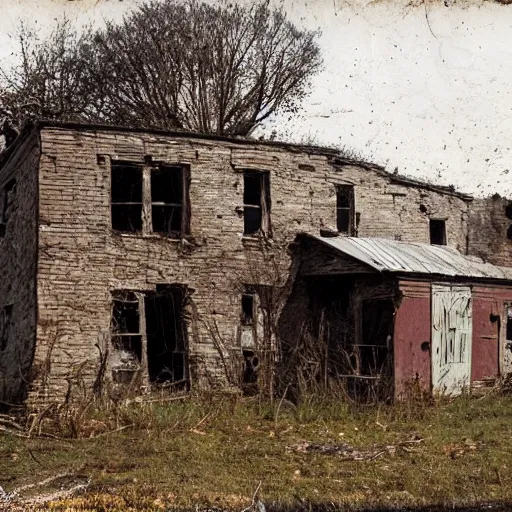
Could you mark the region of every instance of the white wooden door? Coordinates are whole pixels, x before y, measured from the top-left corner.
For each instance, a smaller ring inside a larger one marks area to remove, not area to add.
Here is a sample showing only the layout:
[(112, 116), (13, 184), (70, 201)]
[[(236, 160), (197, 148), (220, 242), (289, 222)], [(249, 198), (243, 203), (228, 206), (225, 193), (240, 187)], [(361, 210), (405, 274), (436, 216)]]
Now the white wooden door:
[(471, 373), (472, 322), (471, 289), (465, 286), (432, 284), (432, 309), (431, 313), (432, 331), (432, 384), (433, 392), (437, 394), (456, 395), (460, 394), (465, 390), (469, 390)]

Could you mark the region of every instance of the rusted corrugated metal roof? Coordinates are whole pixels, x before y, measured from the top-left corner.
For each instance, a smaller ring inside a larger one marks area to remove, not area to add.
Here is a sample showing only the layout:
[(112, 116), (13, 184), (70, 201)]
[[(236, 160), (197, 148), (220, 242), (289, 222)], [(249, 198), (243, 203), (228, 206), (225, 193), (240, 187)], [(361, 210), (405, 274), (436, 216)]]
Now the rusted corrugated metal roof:
[(501, 267), (486, 263), (476, 257), (463, 255), (451, 247), (406, 242), (377, 238), (331, 237), (313, 236), (313, 238), (345, 254), (350, 256), (380, 272), (423, 274), (429, 274), (437, 276), (482, 278), (489, 279), (512, 280), (512, 268)]

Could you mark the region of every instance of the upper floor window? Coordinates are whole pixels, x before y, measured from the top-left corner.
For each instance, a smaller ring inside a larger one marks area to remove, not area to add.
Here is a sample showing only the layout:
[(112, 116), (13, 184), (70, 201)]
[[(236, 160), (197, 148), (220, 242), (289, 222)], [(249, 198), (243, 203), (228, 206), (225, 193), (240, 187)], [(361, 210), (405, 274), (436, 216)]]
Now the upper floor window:
[(184, 166), (163, 165), (151, 166), (129, 162), (113, 161), (111, 167), (111, 198), (112, 228), (117, 231), (148, 234), (153, 233), (158, 233), (177, 238), (189, 233), (188, 196), (188, 168)]
[(337, 231), (341, 233), (345, 233), (352, 237), (354, 230), (354, 185), (338, 185), (336, 188), (336, 213)]
[(446, 232), (446, 225), (445, 220), (441, 219), (430, 219), (430, 223), (429, 227), (430, 233), (430, 244), (435, 245), (447, 245)]
[(260, 233), (270, 234), (270, 176), (268, 172), (254, 171), (246, 171), (244, 174), (244, 235), (252, 235)]

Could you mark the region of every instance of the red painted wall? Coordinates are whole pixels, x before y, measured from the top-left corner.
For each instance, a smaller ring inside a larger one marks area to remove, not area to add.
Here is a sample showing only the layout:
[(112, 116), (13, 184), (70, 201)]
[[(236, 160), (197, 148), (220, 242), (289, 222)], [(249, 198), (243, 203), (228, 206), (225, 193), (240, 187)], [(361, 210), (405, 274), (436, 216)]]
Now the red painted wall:
[[(402, 295), (402, 301), (395, 315), (394, 348), (395, 397), (399, 399), (404, 397), (411, 389), (417, 391), (430, 391), (431, 382), (430, 369), (431, 362), (430, 351), (431, 325), (430, 318), (431, 314), (430, 295), (430, 283), (402, 281), (399, 284)], [(424, 342), (428, 342), (428, 350), (421, 349)]]
[(495, 287), (473, 286), (473, 332), (471, 382), (481, 380), (487, 377), (496, 377), (499, 373), (499, 329), (500, 323), (491, 321), (491, 315), (499, 315), (501, 319), (501, 327), (506, 320), (504, 317), (504, 303), (508, 301), (512, 301), (512, 289), (509, 287)]
[[(431, 391), (431, 355), (430, 351), (431, 331), (431, 293), (430, 283), (407, 281), (400, 281), (399, 285), (402, 296), (402, 301), (395, 315), (394, 346), (395, 394), (396, 399), (403, 398), (412, 387), (416, 390)], [(482, 286), (474, 285), (472, 289), (472, 316), (473, 328), (471, 382), (478, 381), (488, 377), (496, 377), (499, 373), (499, 333), (500, 323), (491, 320), (491, 315), (499, 315), (501, 319), (501, 337), (504, 332), (503, 325), (506, 320), (504, 316), (504, 302), (512, 302), (512, 287), (498, 286)], [(422, 350), (422, 342), (428, 342), (429, 350)]]

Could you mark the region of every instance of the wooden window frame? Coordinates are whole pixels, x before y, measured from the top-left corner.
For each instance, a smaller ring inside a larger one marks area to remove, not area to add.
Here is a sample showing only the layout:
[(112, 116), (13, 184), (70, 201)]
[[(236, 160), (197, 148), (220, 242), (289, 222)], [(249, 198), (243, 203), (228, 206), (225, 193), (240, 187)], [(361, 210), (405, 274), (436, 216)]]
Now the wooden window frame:
[[(249, 176), (258, 177), (260, 184), (260, 191), (259, 204), (257, 205), (246, 203), (244, 198), (243, 206), (244, 218), (244, 229), (243, 236), (249, 238), (264, 235), (271, 238), (271, 224), (270, 220), (271, 204), (271, 194), (270, 173), (269, 171), (261, 170), (243, 169), (244, 188), (243, 192), (245, 196), (245, 186), (246, 188), (245, 178)], [(255, 231), (251, 232), (246, 232), (246, 211), (251, 210), (259, 210), (261, 213), (260, 227)]]
[[(336, 227), (338, 232), (350, 236), (354, 236), (355, 230), (355, 187), (351, 184), (338, 184), (336, 187)], [(340, 230), (340, 212), (348, 213), (348, 225), (346, 230)], [(345, 193), (348, 200), (348, 206), (339, 206), (340, 200), (340, 194)]]
[[(113, 201), (112, 192), (112, 187), (110, 193), (111, 215), (111, 227), (115, 232), (125, 234), (148, 236), (160, 236), (173, 239), (181, 239), (190, 234), (190, 210), (191, 212), (189, 191), (190, 185), (190, 166), (186, 164), (177, 164), (165, 162), (154, 162), (146, 163), (112, 159), (110, 162), (110, 182), (112, 186), (112, 173), (114, 167), (124, 165), (137, 168), (141, 170), (142, 177), (141, 188), (141, 195), (142, 203), (137, 202), (131, 203)], [(157, 170), (160, 171), (164, 169), (175, 170), (181, 172), (181, 189), (182, 195), (180, 204), (174, 203), (156, 202), (152, 200), (151, 181), (152, 173)], [(120, 230), (113, 228), (112, 205), (116, 204), (137, 205), (141, 204), (141, 230), (134, 231), (130, 230)], [(181, 210), (180, 231), (159, 232), (153, 230), (153, 206), (166, 206), (179, 207)]]
[[(445, 246), (447, 245), (447, 228), (446, 223), (447, 219), (445, 218), (429, 218), (429, 241), (430, 245)], [(443, 229), (443, 233), (442, 242), (440, 243), (434, 243), (432, 240), (432, 229), (433, 223), (442, 223)]]

